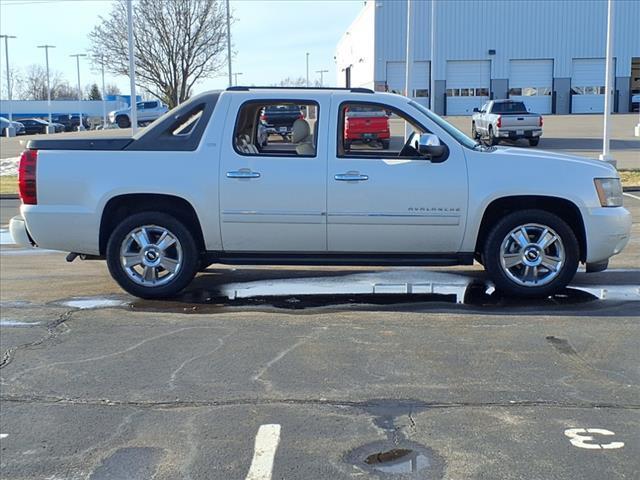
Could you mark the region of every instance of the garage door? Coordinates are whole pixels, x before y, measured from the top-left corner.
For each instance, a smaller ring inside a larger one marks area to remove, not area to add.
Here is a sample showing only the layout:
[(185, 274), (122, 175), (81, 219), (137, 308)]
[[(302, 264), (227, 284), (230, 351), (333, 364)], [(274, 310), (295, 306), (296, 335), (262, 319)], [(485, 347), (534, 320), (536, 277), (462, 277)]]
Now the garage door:
[[(573, 59), (573, 66), (571, 84), (571, 109), (572, 113), (600, 113), (604, 112), (605, 73), (605, 59)], [(615, 60), (614, 62), (614, 72), (615, 70)]]
[(553, 60), (545, 60), (537, 59), (535, 60), (510, 60), (509, 88), (509, 98), (516, 100), (523, 101), (529, 111), (544, 114), (551, 114), (552, 108), (553, 64)]
[(446, 69), (446, 111), (447, 115), (471, 115), (474, 107), (479, 107), (489, 99), (490, 83), (490, 61), (448, 61)]
[[(429, 101), (429, 83), (430, 75), (429, 62), (425, 61), (415, 61), (412, 73), (412, 96), (414, 100), (423, 105), (428, 107)], [(387, 75), (386, 79), (388, 88), (390, 92), (400, 93), (404, 94), (405, 78), (405, 62), (387, 62)]]

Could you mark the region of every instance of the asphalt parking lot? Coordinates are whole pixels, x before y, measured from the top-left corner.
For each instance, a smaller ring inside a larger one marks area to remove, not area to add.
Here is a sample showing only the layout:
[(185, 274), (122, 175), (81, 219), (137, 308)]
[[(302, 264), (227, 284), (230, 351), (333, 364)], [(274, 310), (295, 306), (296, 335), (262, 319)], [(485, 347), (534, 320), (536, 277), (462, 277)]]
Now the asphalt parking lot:
[[(403, 479), (636, 479), (640, 463), (640, 194), (626, 193), (625, 203), (635, 216), (631, 242), (604, 273), (578, 275), (567, 293), (547, 300), (523, 302), (497, 298), (484, 288), (484, 275), (478, 266), (447, 269), (233, 268), (211, 265), (180, 298), (165, 302), (144, 302), (123, 294), (109, 277), (103, 261), (65, 262), (63, 253), (23, 249), (11, 244), (5, 224), (17, 210), (17, 200), (2, 200), (0, 263), (0, 477), (10, 479), (331, 479), (364, 478)], [(430, 288), (436, 293), (404, 294), (405, 282)]]

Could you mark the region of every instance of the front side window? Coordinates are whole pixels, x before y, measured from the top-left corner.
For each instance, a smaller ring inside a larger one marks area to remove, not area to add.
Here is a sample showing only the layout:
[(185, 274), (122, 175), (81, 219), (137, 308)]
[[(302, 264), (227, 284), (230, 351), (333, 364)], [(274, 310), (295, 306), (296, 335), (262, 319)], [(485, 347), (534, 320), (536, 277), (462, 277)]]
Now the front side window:
[(233, 137), (234, 149), (242, 155), (315, 157), (317, 150), (317, 135), (316, 131), (319, 111), (318, 103), (308, 101), (277, 101), (262, 100), (247, 102), (241, 106), (236, 121)]
[[(413, 158), (422, 158), (417, 149), (419, 136), (427, 131), (419, 123), (404, 113), (381, 104), (356, 102), (344, 102), (339, 109), (338, 136), (338, 157)], [(405, 131), (407, 135), (405, 142)]]

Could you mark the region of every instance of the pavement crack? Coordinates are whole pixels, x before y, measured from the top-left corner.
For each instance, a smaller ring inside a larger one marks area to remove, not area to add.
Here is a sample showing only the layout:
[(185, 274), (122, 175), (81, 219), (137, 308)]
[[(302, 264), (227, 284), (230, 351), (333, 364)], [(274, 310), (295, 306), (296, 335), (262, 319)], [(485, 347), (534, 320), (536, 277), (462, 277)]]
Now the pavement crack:
[(74, 311), (75, 310), (70, 310), (60, 315), (54, 320), (46, 324), (47, 334), (35, 341), (11, 347), (4, 351), (2, 356), (0, 359), (0, 369), (1, 369), (9, 365), (13, 360), (15, 352), (22, 349), (26, 349), (41, 345), (64, 333), (64, 329), (58, 327), (66, 327), (67, 331), (69, 329), (63, 324), (70, 319)]
[[(241, 398), (226, 400), (168, 400), (146, 401), (118, 400), (103, 398), (87, 398), (40, 395), (0, 395), (0, 402), (43, 404), (74, 405), (121, 407), (132, 407), (154, 409), (209, 408), (235, 406), (291, 405), (365, 409), (377, 408), (380, 404), (376, 401), (362, 401), (311, 399), (283, 398)], [(533, 400), (482, 402), (427, 402), (410, 399), (406, 402), (412, 402), (424, 409), (484, 408), (513, 408), (534, 407), (568, 409), (603, 409), (640, 410), (640, 404), (626, 403), (584, 402), (570, 402), (547, 400)]]

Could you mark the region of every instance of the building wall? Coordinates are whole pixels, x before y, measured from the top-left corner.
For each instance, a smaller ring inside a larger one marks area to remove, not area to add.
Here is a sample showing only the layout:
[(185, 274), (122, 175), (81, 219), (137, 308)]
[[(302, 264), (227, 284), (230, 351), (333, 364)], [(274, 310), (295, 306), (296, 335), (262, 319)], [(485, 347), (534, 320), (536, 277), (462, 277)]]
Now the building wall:
[(374, 88), (374, 44), (373, 40), (375, 35), (374, 22), (375, 2), (369, 1), (364, 7), (360, 13), (339, 41), (336, 52), (337, 87), (346, 87), (345, 74), (347, 67), (351, 72), (351, 87)]
[[(570, 87), (565, 93), (566, 79), (572, 78), (573, 60), (583, 58), (605, 58), (607, 1), (601, 0), (561, 0), (552, 2), (547, 0), (482, 1), (458, 0), (437, 0), (436, 5), (436, 56), (432, 71), (435, 82), (446, 81), (447, 60), (491, 60), (491, 84), (500, 87), (499, 97), (508, 86), (510, 60), (553, 59), (553, 73), (556, 113), (570, 113)], [(399, 0), (375, 0), (366, 3), (367, 18), (374, 17), (375, 32), (372, 38), (369, 23), (353, 22), (349, 35), (362, 41), (348, 45), (351, 51), (347, 52), (339, 44), (337, 57), (344, 64), (364, 51), (368, 58), (371, 52), (370, 45), (374, 45), (375, 59), (373, 73), (373, 83), (384, 85), (388, 62), (405, 61), (406, 41), (407, 2)], [(616, 0), (614, 11), (614, 39), (615, 75), (619, 112), (628, 109), (632, 58), (640, 55), (640, 1)], [(431, 0), (414, 1), (414, 61), (430, 61)], [(436, 91), (436, 95), (442, 91), (441, 85)]]

